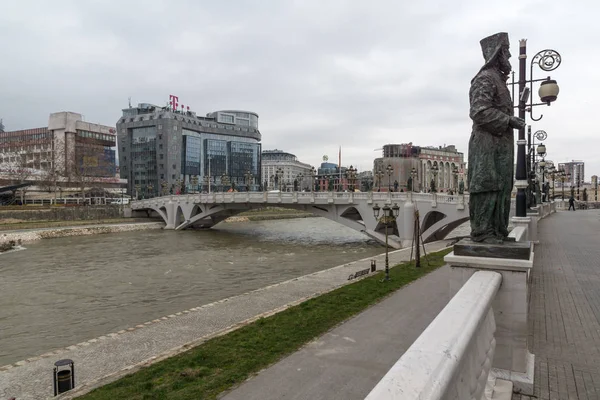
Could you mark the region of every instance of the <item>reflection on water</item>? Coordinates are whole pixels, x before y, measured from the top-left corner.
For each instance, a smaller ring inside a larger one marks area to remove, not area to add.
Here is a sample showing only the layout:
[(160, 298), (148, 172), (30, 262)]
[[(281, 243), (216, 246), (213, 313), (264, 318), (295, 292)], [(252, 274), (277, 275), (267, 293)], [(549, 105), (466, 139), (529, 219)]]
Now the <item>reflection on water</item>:
[(382, 247), (359, 233), (322, 218), (300, 219), (222, 224), (208, 231), (145, 231), (49, 239), (26, 245), (28, 250), (2, 255), (0, 261), (0, 365), (6, 364), (148, 321), (166, 315), (351, 261), (382, 253)]

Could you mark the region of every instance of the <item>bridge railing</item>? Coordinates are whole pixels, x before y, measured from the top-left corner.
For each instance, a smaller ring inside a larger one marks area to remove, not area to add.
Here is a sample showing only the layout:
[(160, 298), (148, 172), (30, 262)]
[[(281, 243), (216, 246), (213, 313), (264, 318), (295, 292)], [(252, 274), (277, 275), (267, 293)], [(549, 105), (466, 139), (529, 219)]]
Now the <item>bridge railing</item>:
[[(183, 200), (197, 202), (245, 202), (250, 201), (255, 203), (264, 201), (276, 203), (286, 199), (332, 199), (365, 200), (369, 199), (374, 202), (383, 203), (390, 203), (407, 201), (410, 193), (402, 192), (291, 192), (214, 192), (212, 193), (200, 193), (177, 195), (169, 195), (140, 200), (135, 200), (131, 201), (131, 208), (141, 208), (161, 202), (170, 201), (179, 201)], [(433, 201), (454, 204), (468, 203), (468, 195), (456, 195), (421, 193), (411, 193), (412, 200), (420, 202)]]
[[(496, 328), (492, 304), (502, 282), (502, 274), (492, 271), (479, 271), (474, 273), (447, 305), (368, 395), (365, 400), (394, 399), (409, 399), (432, 400), (450, 399), (455, 400), (488, 398), (490, 390), (486, 390), (489, 375), (495, 350), (495, 340), (494, 336)], [(481, 397), (485, 391), (487, 397)]]

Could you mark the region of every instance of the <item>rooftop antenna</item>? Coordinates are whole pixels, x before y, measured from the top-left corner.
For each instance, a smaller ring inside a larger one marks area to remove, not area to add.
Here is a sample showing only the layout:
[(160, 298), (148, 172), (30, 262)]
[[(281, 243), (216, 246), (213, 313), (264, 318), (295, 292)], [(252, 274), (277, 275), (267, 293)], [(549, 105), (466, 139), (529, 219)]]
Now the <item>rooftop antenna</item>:
[(132, 108), (131, 101), (131, 97), (128, 97), (128, 100), (129, 108)]

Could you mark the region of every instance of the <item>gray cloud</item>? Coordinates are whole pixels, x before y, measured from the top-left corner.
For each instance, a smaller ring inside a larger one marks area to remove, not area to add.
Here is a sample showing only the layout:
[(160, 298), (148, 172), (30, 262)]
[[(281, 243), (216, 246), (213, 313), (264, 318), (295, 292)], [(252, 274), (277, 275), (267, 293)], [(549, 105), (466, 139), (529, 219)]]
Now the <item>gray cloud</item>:
[[(369, 169), (382, 144), (409, 142), (422, 145), (456, 144), (466, 154), (469, 135), (468, 96), (469, 82), (482, 63), (478, 41), (483, 37), (498, 31), (508, 31), (512, 40), (513, 68), (517, 68), (518, 38), (528, 37), (529, 55), (550, 46), (563, 54), (563, 65), (552, 73), (562, 87), (559, 100), (552, 107), (535, 109), (546, 116), (532, 127), (548, 131), (548, 156), (557, 162), (575, 158), (586, 160), (588, 176), (600, 172), (600, 163), (591, 144), (595, 140), (594, 91), (599, 79), (595, 70), (597, 55), (592, 53), (600, 29), (594, 18), (599, 7), (592, 0), (571, 2), (526, 0), (493, 3), (471, 0), (406, 2), (384, 1), (361, 2), (343, 1), (253, 1), (217, 2), (182, 0), (178, 2), (156, 1), (24, 1), (5, 4), (0, 19), (0, 45), (3, 61), (0, 65), (0, 114), (9, 130), (45, 125), (50, 111), (69, 110), (83, 113), (89, 121), (114, 125), (131, 95), (133, 102), (166, 103), (169, 94), (178, 94), (181, 102), (201, 114), (224, 108), (248, 109), (259, 113), (264, 149), (279, 148), (296, 154), (303, 161), (317, 165), (324, 153), (336, 160), (339, 145), (343, 150), (343, 162)], [(545, 76), (537, 69), (536, 78)]]

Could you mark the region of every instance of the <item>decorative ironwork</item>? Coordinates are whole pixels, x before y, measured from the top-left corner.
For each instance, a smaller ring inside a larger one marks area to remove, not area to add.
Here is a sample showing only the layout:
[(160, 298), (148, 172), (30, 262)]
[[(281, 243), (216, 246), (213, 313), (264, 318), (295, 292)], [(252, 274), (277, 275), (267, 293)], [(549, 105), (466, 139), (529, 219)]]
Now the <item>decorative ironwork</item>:
[(547, 133), (543, 130), (539, 130), (534, 133), (534, 137), (540, 141), (543, 141), (547, 139)]
[(561, 63), (561, 56), (556, 50), (547, 49), (539, 52), (532, 58), (531, 65), (537, 64), (542, 70), (547, 71), (552, 71), (559, 67)]

